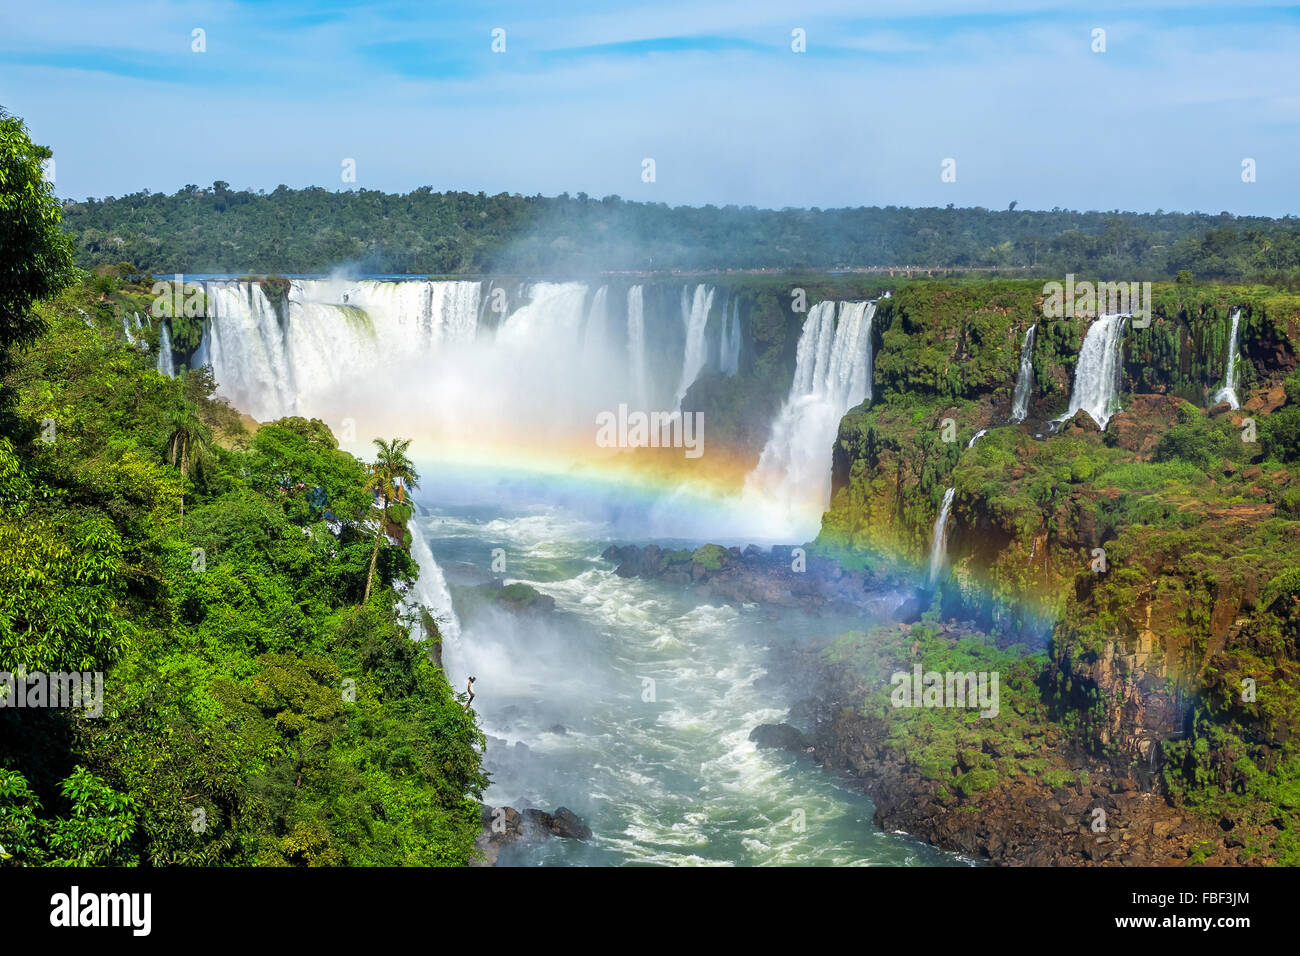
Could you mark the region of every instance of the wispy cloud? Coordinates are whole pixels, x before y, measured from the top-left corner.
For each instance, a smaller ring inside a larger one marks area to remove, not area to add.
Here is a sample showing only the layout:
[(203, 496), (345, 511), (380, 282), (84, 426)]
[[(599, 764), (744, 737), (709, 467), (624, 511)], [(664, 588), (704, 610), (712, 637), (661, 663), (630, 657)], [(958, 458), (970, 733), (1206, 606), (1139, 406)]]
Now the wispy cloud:
[[(1300, 209), (1300, 159), (1294, 151), (1300, 89), (1292, 63), (1300, 42), (1300, 14), (1290, 5), (1177, 2), (1069, 4), (1030, 0), (906, 4), (828, 0), (799, 5), (761, 1), (423, 3), (388, 0), (368, 4), (206, 0), (179, 3), (55, 1), (0, 16), (0, 103), (26, 118), (39, 139), (55, 147), (61, 193), (82, 197), (224, 179), (238, 187), (318, 184), (338, 189), (341, 158), (356, 159), (359, 187), (404, 190), (420, 185), (488, 191), (613, 193), (650, 201), (771, 205), (943, 204), (1038, 207), (1186, 209), (1282, 214)], [(639, 178), (642, 158), (655, 157), (659, 179), (650, 185)], [(1257, 159), (1258, 182), (1240, 182), (1240, 160)], [(940, 162), (957, 159), (957, 183), (940, 182)], [(206, 53), (191, 52), (193, 30), (204, 30)], [(807, 53), (790, 48), (796, 28), (806, 37)], [(1095, 29), (1105, 30), (1106, 52), (1093, 52)], [(492, 50), (495, 29), (504, 30), (505, 52)]]

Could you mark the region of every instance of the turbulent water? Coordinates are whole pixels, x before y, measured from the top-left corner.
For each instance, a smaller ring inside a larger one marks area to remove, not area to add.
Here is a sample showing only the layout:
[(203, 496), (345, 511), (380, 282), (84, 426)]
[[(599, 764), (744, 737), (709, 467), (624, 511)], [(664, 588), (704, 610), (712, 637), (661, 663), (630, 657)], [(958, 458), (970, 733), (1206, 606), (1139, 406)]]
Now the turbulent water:
[(744, 499), (766, 514), (769, 528), (801, 541), (814, 535), (830, 497), (832, 444), (844, 413), (872, 395), (872, 324), (876, 302), (843, 302), (825, 301), (810, 308), (797, 346), (796, 367), (789, 395), (774, 423), (756, 469), (745, 481)]
[[(873, 825), (871, 802), (803, 757), (757, 749), (747, 738), (754, 725), (784, 720), (796, 693), (768, 670), (771, 645), (832, 635), (867, 622), (776, 615), (761, 608), (705, 601), (686, 589), (618, 575), (598, 556), (618, 529), (554, 508), (448, 503), (443, 492), (419, 520), (460, 604), (458, 638), (446, 642), (443, 659), (457, 688), (476, 675), (474, 706), (490, 739), (484, 764), (494, 777), (485, 799), (490, 805), (573, 809), (595, 832), (590, 841), (559, 840), (505, 849), (497, 865), (649, 864), (654, 865), (958, 865), (970, 862)], [(545, 618), (520, 618), (474, 602), (456, 580), (477, 580), (489, 573), (495, 548), (507, 563), (502, 581), (526, 581), (557, 600), (557, 612)]]
[(1013, 395), (1012, 422), (1022, 422), (1027, 417), (1032, 389), (1033, 363), (1033, 352), (1036, 330), (1036, 323), (1026, 331), (1022, 345), (1018, 372)]
[(1233, 410), (1240, 408), (1240, 404), (1236, 390), (1237, 386), (1238, 340), (1239, 322), (1241, 310), (1236, 308), (1231, 314), (1231, 327), (1226, 362), (1225, 382), (1223, 386), (1214, 397), (1215, 403), (1227, 401)]
[(1107, 314), (1094, 319), (1087, 330), (1076, 365), (1074, 382), (1068, 412), (1057, 421), (1067, 421), (1081, 409), (1086, 411), (1103, 430), (1119, 406), (1119, 392), (1121, 373), (1121, 350), (1125, 320), (1129, 317), (1121, 314)]
[[(869, 800), (803, 757), (757, 749), (747, 738), (757, 724), (783, 721), (806, 690), (769, 671), (775, 648), (871, 625), (873, 618), (831, 619), (704, 599), (693, 589), (619, 576), (599, 555), (610, 542), (654, 541), (675, 547), (781, 538), (794, 544), (812, 533), (829, 494), (831, 445), (842, 414), (871, 395), (873, 302), (823, 302), (810, 309), (800, 338), (793, 386), (735, 511), (745, 519), (733, 528), (712, 496), (693, 491), (618, 487), (531, 461), (562, 440), (592, 439), (593, 413), (625, 402), (662, 410), (681, 398), (705, 369), (736, 375), (745, 349), (739, 301), (703, 284), (672, 290), (552, 282), (292, 280), (287, 299), (276, 305), (258, 283), (215, 279), (205, 284), (211, 317), (191, 364), (211, 363), (224, 396), (261, 421), (292, 415), (318, 416), (338, 430), (344, 446), (365, 456), (372, 435), (415, 435), (422, 483), (411, 549), (422, 574), (400, 601), (409, 611), (423, 606), (440, 622), (445, 667), (458, 690), (475, 675), (475, 708), (490, 739), (484, 762), (492, 777), (490, 804), (574, 810), (595, 832), (590, 841), (555, 840), (503, 850), (503, 864), (958, 864), (966, 862), (905, 835), (875, 829)], [(553, 614), (520, 617), (500, 608), (474, 589), (492, 579), (528, 582), (557, 601)], [(882, 613), (904, 596), (880, 594)], [(486, 461), (457, 453), (486, 448)]]
[(936, 583), (946, 561), (946, 529), (955, 492), (955, 488), (950, 487), (945, 491), (940, 510), (934, 525), (931, 550), (930, 554), (928, 578), (931, 585)]

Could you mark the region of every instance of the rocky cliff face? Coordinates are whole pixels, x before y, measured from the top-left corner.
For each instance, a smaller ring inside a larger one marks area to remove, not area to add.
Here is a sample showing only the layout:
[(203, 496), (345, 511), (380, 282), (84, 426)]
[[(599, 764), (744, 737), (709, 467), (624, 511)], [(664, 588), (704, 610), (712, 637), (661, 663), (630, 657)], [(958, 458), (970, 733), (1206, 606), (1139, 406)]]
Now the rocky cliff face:
[[(905, 289), (881, 318), (876, 401), (853, 410), (843, 419), (833, 452), (834, 492), (819, 542), (823, 546), (903, 552), (920, 565), (927, 555), (943, 489), (954, 488), (945, 569), (937, 601), (941, 616), (975, 620), (992, 630), (1024, 628), (1024, 617), (1006, 609), (1027, 602), (1055, 621), (1051, 634), (1052, 676), (1063, 712), (1074, 714), (1069, 745), (1119, 767), (1159, 769), (1166, 747), (1206, 736), (1197, 716), (1241, 696), (1244, 678), (1294, 688), (1295, 657), (1282, 634), (1295, 608), (1263, 610), (1258, 602), (1300, 556), (1299, 489), (1277, 448), (1288, 409), (1282, 383), (1300, 352), (1300, 300), (1249, 289), (1158, 287), (1153, 325), (1127, 335), (1122, 353), (1121, 408), (1103, 433), (1085, 412), (1057, 427), (1047, 420), (1065, 409), (1079, 335), (1044, 323), (1035, 350), (1034, 400), (1026, 423), (1007, 424), (1015, 353), (1035, 310), (1034, 291), (1028, 287), (987, 293), (1000, 307), (991, 310), (961, 295)], [(1260, 708), (1233, 711), (1234, 731), (1251, 754), (1297, 729), (1283, 706), (1264, 721)], [(1227, 315), (1241, 305), (1240, 411), (1210, 404), (1225, 371)], [(1173, 756), (1204, 766), (1179, 750)], [(978, 429), (989, 431), (969, 447)]]

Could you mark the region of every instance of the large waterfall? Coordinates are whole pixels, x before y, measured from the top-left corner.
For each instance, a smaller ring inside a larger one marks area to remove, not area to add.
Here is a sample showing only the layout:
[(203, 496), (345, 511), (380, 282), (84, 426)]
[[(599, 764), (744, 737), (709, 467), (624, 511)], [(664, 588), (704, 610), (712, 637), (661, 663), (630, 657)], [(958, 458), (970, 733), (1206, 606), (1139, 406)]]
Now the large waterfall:
[(1094, 319), (1086, 333), (1076, 365), (1073, 387), (1068, 411), (1056, 421), (1066, 422), (1080, 410), (1086, 410), (1103, 431), (1118, 408), (1121, 371), (1121, 348), (1126, 314), (1107, 314)]
[(796, 367), (789, 395), (776, 418), (756, 469), (746, 478), (744, 498), (769, 516), (770, 531), (787, 536), (805, 537), (815, 533), (830, 496), (832, 447), (841, 419), (848, 410), (872, 396), (872, 324), (876, 302), (845, 302), (823, 301), (810, 308), (797, 346)]
[(954, 487), (948, 487), (945, 492), (939, 513), (934, 524), (929, 564), (928, 580), (931, 585), (935, 584), (942, 569), (946, 558), (946, 528), (955, 491)]
[(273, 301), (258, 281), (210, 280), (203, 283), (209, 309), (203, 340), (189, 364), (212, 364), (221, 394), (260, 422), (293, 415), (321, 418), (337, 430), (351, 423), (362, 444), (384, 424), (441, 449), (476, 448), (483, 458), (509, 446), (519, 454), (595, 454), (595, 415), (626, 405), (646, 411), (671, 409), (706, 366), (725, 371), (739, 362), (739, 314), (711, 315), (716, 288), (703, 284), (656, 291), (652, 301), (641, 285), (619, 288), (575, 282), (490, 283), (465, 281), (341, 279), (293, 279), (283, 300)]
[(1225, 381), (1223, 386), (1214, 397), (1214, 403), (1227, 401), (1233, 410), (1240, 409), (1240, 404), (1236, 390), (1237, 384), (1238, 338), (1239, 324), (1241, 309), (1237, 308), (1231, 313), (1231, 326), (1226, 363)]
[(1014, 390), (1012, 410), (1012, 422), (1023, 422), (1028, 414), (1032, 386), (1033, 364), (1033, 351), (1035, 340), (1036, 324), (1030, 326), (1026, 332), (1022, 344), (1018, 373)]

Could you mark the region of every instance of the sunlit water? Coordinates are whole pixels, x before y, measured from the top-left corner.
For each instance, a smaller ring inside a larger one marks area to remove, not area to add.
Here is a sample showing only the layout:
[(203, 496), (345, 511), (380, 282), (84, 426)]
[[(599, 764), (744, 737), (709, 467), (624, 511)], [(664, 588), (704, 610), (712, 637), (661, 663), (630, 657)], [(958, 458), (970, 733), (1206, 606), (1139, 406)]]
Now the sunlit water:
[[(475, 674), (475, 707), (486, 733), (506, 743), (490, 742), (484, 763), (494, 778), (485, 799), (492, 805), (573, 809), (595, 832), (590, 841), (556, 839), (504, 849), (497, 865), (961, 865), (970, 861), (934, 849), (909, 835), (882, 832), (872, 824), (873, 805), (842, 779), (793, 754), (758, 749), (747, 738), (755, 725), (784, 720), (796, 694), (781, 675), (769, 673), (770, 649), (778, 643), (834, 635), (866, 621), (820, 619), (758, 607), (703, 602), (694, 591), (654, 581), (619, 578), (599, 554), (618, 537), (611, 526), (557, 509), (448, 506), (425, 500), (426, 513), (417, 518), (449, 580), (461, 626), (459, 638), (445, 642), (445, 665), (458, 690)], [(460, 582), (491, 573), (494, 559), (506, 561), (501, 580), (528, 582), (558, 602), (551, 615), (517, 616), (469, 600)]]

